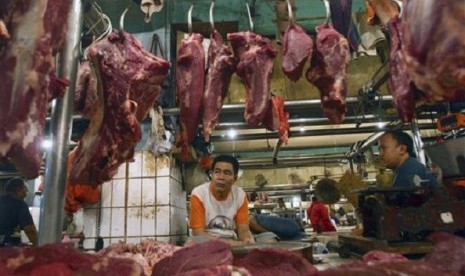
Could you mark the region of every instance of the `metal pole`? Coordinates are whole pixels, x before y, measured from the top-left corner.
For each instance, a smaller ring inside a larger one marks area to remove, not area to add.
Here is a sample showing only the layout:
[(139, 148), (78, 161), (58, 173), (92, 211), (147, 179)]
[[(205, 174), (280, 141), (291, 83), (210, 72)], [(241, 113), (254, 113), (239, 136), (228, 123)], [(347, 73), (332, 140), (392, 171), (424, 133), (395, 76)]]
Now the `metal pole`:
[(426, 162), (425, 153), (423, 149), (423, 143), (421, 137), (421, 131), (420, 133), (418, 122), (414, 120), (411, 124), (411, 129), (413, 136), (413, 140), (416, 154), (418, 159), (422, 164), (426, 165)]
[(68, 148), (72, 118), (73, 99), (76, 81), (77, 64), (79, 55), (79, 47), (82, 24), (82, 9), (81, 0), (73, 0), (72, 6), (68, 18), (68, 31), (64, 46), (59, 58), (60, 62), (58, 66), (58, 76), (66, 78), (70, 80), (70, 85), (63, 99), (56, 99), (53, 104), (51, 124), (51, 130), (53, 145), (47, 153), (45, 176), (45, 181), (46, 185), (43, 200), (41, 204), (40, 222), (39, 229), (39, 245), (61, 241), (63, 210), (63, 205), (65, 193), (65, 187), (67, 176), (67, 170)]

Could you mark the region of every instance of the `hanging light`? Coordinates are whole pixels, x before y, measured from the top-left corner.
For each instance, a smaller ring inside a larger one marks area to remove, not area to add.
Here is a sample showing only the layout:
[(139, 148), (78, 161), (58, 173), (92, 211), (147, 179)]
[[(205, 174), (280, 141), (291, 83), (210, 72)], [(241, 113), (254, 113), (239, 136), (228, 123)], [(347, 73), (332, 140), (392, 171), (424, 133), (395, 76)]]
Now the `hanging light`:
[(48, 139), (45, 139), (43, 140), (41, 145), (43, 149), (49, 149), (51, 148), (53, 144), (52, 140)]
[(230, 129), (227, 134), (229, 138), (233, 139), (234, 138), (237, 136), (237, 131), (234, 129)]

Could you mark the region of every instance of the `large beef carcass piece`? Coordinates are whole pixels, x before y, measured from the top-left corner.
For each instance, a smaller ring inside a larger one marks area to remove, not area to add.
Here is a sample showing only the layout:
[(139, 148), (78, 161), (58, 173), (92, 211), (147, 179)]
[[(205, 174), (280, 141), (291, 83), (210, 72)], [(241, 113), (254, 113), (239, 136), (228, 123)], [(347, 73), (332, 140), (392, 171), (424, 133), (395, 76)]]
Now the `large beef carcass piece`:
[(299, 80), (302, 75), (303, 70), (304, 66), (308, 59), (311, 59), (312, 54), (313, 50), (313, 41), (309, 35), (305, 31), (301, 26), (294, 24), (289, 24), (289, 26), (287, 27), (282, 40), (282, 62), (281, 67), (284, 74), (291, 80), (295, 82)]
[(465, 239), (461, 237), (453, 235), (449, 233), (443, 232), (438, 232), (430, 235), (428, 239), (432, 241), (435, 245), (432, 251), (425, 257), (425, 261), (431, 266), (435, 268), (443, 271), (460, 273), (461, 275), (465, 275)]
[(246, 93), (246, 102), (244, 116), (247, 123), (253, 126), (259, 126), (264, 124), (270, 103), (271, 94), (270, 89), (273, 66), (273, 59), (278, 53), (273, 47), (270, 40), (252, 32), (245, 32), (231, 33), (226, 36), (231, 43), (236, 57), (239, 61), (236, 72), (244, 85)]
[(208, 55), (208, 72), (205, 86), (205, 90), (203, 102), (203, 134), (207, 143), (213, 129), (219, 121), (219, 114), (223, 105), (224, 100), (227, 95), (232, 75), (235, 71), (236, 67), (235, 59), (232, 53), (224, 43), (220, 33), (215, 30), (213, 30), (211, 37)]
[(78, 72), (76, 87), (74, 95), (73, 106), (73, 110), (74, 114), (82, 115), (85, 118), (91, 118), (94, 111), (96, 107), (96, 103), (98, 102), (97, 81), (96, 77), (92, 70), (91, 66), (88, 60), (83, 60), (80, 64)]
[(143, 276), (144, 274), (142, 267), (130, 259), (111, 258), (94, 254), (81, 253), (81, 252), (64, 244), (50, 244), (39, 247), (19, 248), (2, 248), (0, 255), (0, 274), (4, 276), (15, 275), (61, 275), (65, 276), (80, 275), (126, 275)]
[(465, 26), (465, 1), (453, 0), (436, 1), (432, 0), (408, 0), (404, 5), (402, 17), (404, 26), (403, 41), (405, 48), (405, 59), (408, 71), (418, 89), (424, 92), (424, 101), (429, 102), (456, 101), (465, 100), (465, 37), (463, 33)]
[(89, 51), (90, 60), (95, 66), (98, 83), (98, 100), (88, 128), (79, 143), (76, 156), (69, 177), (69, 183), (88, 184), (95, 186), (111, 179), (117, 172), (119, 166), (124, 162), (131, 161), (134, 153), (134, 147), (141, 138), (140, 124), (160, 94), (160, 88), (165, 79), (170, 67), (170, 63), (147, 52), (138, 41), (130, 34), (123, 32), (116, 32), (111, 34), (106, 38), (92, 45)]
[(174, 252), (173, 255), (162, 259), (154, 267), (152, 275), (157, 276), (184, 275), (213, 275), (231, 275), (232, 269), (233, 256), (230, 250), (230, 246), (224, 242), (217, 240), (212, 240), (207, 242), (198, 244), (192, 244)]
[(205, 80), (205, 52), (202, 44), (203, 38), (201, 34), (195, 33), (191, 33), (188, 37), (183, 39), (180, 47), (178, 51), (176, 70), (176, 93), (178, 104), (180, 109), (179, 122), (179, 132), (176, 144), (182, 148), (182, 157), (185, 161), (188, 156), (188, 147), (193, 141), (197, 134), (201, 119), (203, 98), (204, 98)]
[(404, 46), (402, 42), (403, 25), (399, 18), (395, 17), (389, 22), (390, 44), (390, 58), (389, 62), (390, 68), (390, 74), (389, 83), (390, 93), (392, 94), (394, 103), (401, 119), (405, 122), (411, 122), (415, 113), (415, 86), (407, 70), (403, 50)]
[(55, 55), (62, 48), (67, 28), (67, 17), (70, 7), (71, 1), (47, 0), (22, 0), (18, 1), (4, 0), (0, 2), (0, 34), (0, 73), (2, 77), (0, 88), (0, 159), (7, 159), (13, 163), (23, 176), (30, 178), (38, 177), (41, 159), (41, 146), (47, 110), (49, 101), (56, 95), (63, 94), (69, 82), (55, 77)]
[(308, 276), (317, 275), (317, 269), (304, 258), (296, 254), (289, 251), (269, 248), (264, 248), (262, 249), (255, 249), (242, 258), (234, 261), (234, 266), (242, 267), (248, 270), (250, 274), (255, 276), (278, 275)]
[(347, 76), (348, 65), (350, 60), (350, 55), (348, 41), (332, 27), (327, 24), (323, 24), (316, 27), (317, 36), (316, 43), (316, 49), (312, 58), (311, 65), (306, 74), (306, 79), (320, 90), (321, 104), (325, 116), (329, 119), (331, 123), (336, 124), (342, 123), (346, 112)]

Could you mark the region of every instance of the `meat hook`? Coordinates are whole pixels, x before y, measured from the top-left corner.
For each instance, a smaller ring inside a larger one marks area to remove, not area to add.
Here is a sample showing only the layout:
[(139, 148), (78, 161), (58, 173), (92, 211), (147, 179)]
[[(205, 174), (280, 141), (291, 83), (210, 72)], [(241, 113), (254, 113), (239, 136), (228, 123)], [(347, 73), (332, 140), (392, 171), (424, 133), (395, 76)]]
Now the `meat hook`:
[(247, 0), (245, 0), (245, 2), (247, 10), (249, 21), (251, 31), (254, 31), (254, 25), (251, 14), (249, 3), (248, 4)]
[(212, 0), (211, 3), (210, 7), (209, 14), (210, 23), (212, 31), (214, 30), (214, 24), (213, 11), (215, 4), (215, 0)]
[(326, 12), (326, 18), (324, 23), (327, 24), (329, 23), (331, 16), (330, 5), (329, 0), (323, 0), (325, 6)]
[(128, 12), (131, 7), (131, 1), (129, 4), (123, 12), (120, 18), (119, 27), (121, 31), (124, 31), (124, 21), (126, 13)]
[(192, 32), (192, 13), (194, 6), (193, 2), (188, 12), (188, 31), (190, 35)]
[(294, 24), (295, 22), (295, 21), (293, 13), (292, 6), (290, 0), (286, 0), (288, 12), (288, 16), (289, 22), (290, 24)]
[(393, 0), (398, 6), (399, 7), (399, 11), (398, 18), (401, 18), (403, 10), (403, 2), (400, 0)]

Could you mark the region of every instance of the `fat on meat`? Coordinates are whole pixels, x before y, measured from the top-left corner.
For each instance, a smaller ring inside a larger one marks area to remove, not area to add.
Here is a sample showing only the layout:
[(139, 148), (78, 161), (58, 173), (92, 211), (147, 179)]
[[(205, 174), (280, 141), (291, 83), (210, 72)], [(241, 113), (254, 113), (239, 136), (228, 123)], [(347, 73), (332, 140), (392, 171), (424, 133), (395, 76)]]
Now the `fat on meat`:
[(430, 103), (465, 100), (465, 37), (462, 32), (465, 28), (465, 1), (457, 0), (446, 0), (442, 1), (430, 0), (409, 0), (404, 3), (402, 18), (404, 27), (403, 40), (405, 47), (405, 61), (407, 65), (407, 69), (417, 88), (423, 92), (423, 99), (417, 99), (418, 104), (424, 102)]
[(271, 94), (270, 90), (273, 67), (273, 60), (278, 53), (273, 47), (270, 40), (252, 32), (247, 31), (243, 32), (230, 33), (226, 36), (231, 43), (236, 57), (239, 61), (237, 67), (236, 72), (245, 87), (246, 95), (246, 100), (244, 116), (246, 122), (253, 126), (260, 126), (264, 124), (270, 103)]
[(311, 66), (307, 71), (306, 76), (307, 80), (318, 88), (320, 92), (321, 104), (324, 114), (333, 124), (339, 124), (343, 122), (346, 110), (347, 78), (347, 72), (350, 59), (350, 54), (348, 41), (332, 27), (328, 24), (323, 24), (316, 27), (317, 36), (316, 41), (316, 49), (312, 58)]
[(179, 120), (179, 132), (176, 143), (182, 150), (182, 157), (185, 161), (188, 157), (188, 147), (193, 141), (197, 133), (201, 121), (202, 107), (204, 95), (205, 83), (205, 52), (202, 44), (203, 38), (201, 34), (195, 33), (191, 33), (188, 37), (183, 39), (180, 47), (178, 51), (176, 70), (176, 93), (178, 104), (180, 109)]
[(0, 159), (6, 159), (13, 163), (21, 174), (28, 178), (34, 178), (38, 175), (42, 159), (41, 146), (48, 104), (53, 97), (64, 94), (68, 81), (55, 76), (55, 55), (62, 47), (67, 29), (67, 15), (70, 9), (71, 1), (47, 0), (5, 0), (1, 2), (0, 17), (3, 21), (0, 25), (0, 73), (2, 77), (0, 88)]
[(393, 96), (393, 100), (400, 118), (406, 123), (411, 122), (415, 114), (415, 86), (407, 70), (404, 54), (403, 50), (404, 46), (402, 42), (403, 25), (400, 19), (397, 16), (389, 22), (390, 44), (390, 61), (389, 59), (390, 73), (389, 84), (390, 92)]
[(112, 33), (106, 38), (92, 45), (89, 51), (90, 60), (95, 66), (98, 85), (98, 100), (96, 110), (93, 114), (88, 128), (79, 142), (76, 157), (73, 161), (72, 169), (69, 175), (69, 182), (89, 184), (95, 186), (112, 179), (121, 164), (132, 160), (135, 146), (141, 138), (140, 124), (160, 94), (160, 86), (164, 81), (170, 67), (169, 62), (155, 56), (143, 49), (142, 45), (130, 34), (121, 31)]
[(218, 124), (220, 112), (224, 102), (224, 100), (227, 95), (232, 75), (235, 71), (236, 67), (236, 62), (233, 54), (224, 43), (220, 33), (215, 30), (212, 31), (208, 56), (208, 70), (203, 101), (203, 134), (206, 142), (208, 142), (211, 133), (214, 127)]
[(299, 80), (302, 75), (303, 69), (307, 61), (311, 59), (312, 54), (313, 50), (313, 40), (305, 31), (301, 26), (294, 24), (289, 24), (284, 34), (282, 41), (282, 62), (281, 67), (284, 74), (291, 80), (295, 82)]
[(95, 75), (92, 71), (91, 65), (88, 60), (85, 60), (80, 63), (80, 66), (78, 72), (76, 87), (74, 95), (73, 106), (73, 110), (74, 114), (81, 115), (85, 118), (91, 118), (92, 114), (95, 110), (98, 99), (97, 88), (97, 80)]

